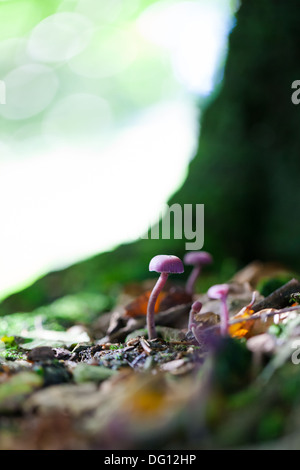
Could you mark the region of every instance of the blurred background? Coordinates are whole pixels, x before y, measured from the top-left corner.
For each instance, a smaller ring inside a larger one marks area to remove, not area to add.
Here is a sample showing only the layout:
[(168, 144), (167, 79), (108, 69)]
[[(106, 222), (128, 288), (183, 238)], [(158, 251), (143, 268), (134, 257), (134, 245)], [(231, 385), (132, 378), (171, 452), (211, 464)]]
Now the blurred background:
[(24, 287), (43, 275), (140, 237), (168, 199), (185, 180), (189, 164), (197, 150), (202, 110), (210, 103), (222, 82), (224, 65), (227, 54), (228, 36), (235, 23), (234, 15), (239, 3), (231, 0), (42, 0), (0, 0), (0, 79), (5, 82), (6, 104), (0, 104), (0, 204), (1, 218), (0, 243), (0, 298)]
[[(60, 421), (50, 401), (52, 419), (47, 422), (42, 400), (29, 405), (27, 387), (36, 387), (34, 378), (14, 381), (15, 372), (23, 372), (24, 364), (14, 364), (19, 349), (34, 349), (38, 346), (67, 347), (84, 362), (92, 357), (78, 344), (107, 338), (108, 326), (112, 333), (127, 323), (121, 312), (131, 299), (139, 316), (147, 307), (147, 291), (158, 277), (148, 271), (149, 261), (156, 254), (185, 255), (185, 239), (142, 239), (151, 221), (158, 219), (165, 204), (204, 204), (204, 250), (212, 253), (213, 264), (204, 268), (195, 289), (196, 295), (206, 292), (209, 286), (237, 278), (265, 296), (300, 273), (300, 105), (292, 103), (292, 83), (300, 79), (300, 32), (299, 0), (28, 0), (0, 0), (0, 344), (0, 359), (4, 358), (2, 376), (3, 448), (9, 442), (9, 432), (17, 433), (17, 440), (27, 433), (40, 449), (44, 438), (49, 445), (53, 422), (56, 437), (65, 434), (76, 446), (77, 434), (69, 434), (69, 422)], [(262, 439), (270, 443), (285, 432), (287, 437), (278, 444), (284, 448), (298, 442), (299, 374), (291, 363), (279, 370), (290, 354), (290, 342), (299, 336), (296, 317), (272, 330), (267, 323), (254, 334), (267, 331), (274, 346), (262, 342), (250, 348), (260, 359), (251, 365), (244, 337), (238, 347), (221, 347), (207, 368), (201, 388), (207, 395), (206, 378), (211, 392), (201, 402), (193, 440), (203, 439), (207, 449), (211, 438), (228, 446), (256, 444)], [(179, 428), (169, 416), (156, 435), (165, 444), (164, 430), (181, 441), (186, 425), (188, 439), (192, 438), (189, 415), (186, 421), (179, 407)], [(46, 354), (45, 367), (33, 359), (35, 372), (51, 384), (66, 381), (56, 358), (51, 368)], [(121, 381), (121, 400), (117, 409), (138, 396), (126, 379)], [(104, 445), (123, 421), (109, 422), (104, 408)], [(169, 286), (183, 285), (192, 268), (186, 265), (184, 274), (171, 276)], [(83, 428), (97, 440), (97, 428), (86, 420), (86, 407), (82, 407)], [(164, 406), (165, 402), (146, 392), (145, 411), (147, 415), (149, 398)], [(80, 416), (81, 399), (75, 394), (76, 416)], [(20, 420), (25, 413), (31, 424), (22, 426)], [(148, 437), (139, 426), (142, 442)], [(174, 302), (184, 303), (175, 293)], [(179, 390), (179, 403), (185, 395)], [(40, 414), (42, 422), (34, 420)]]

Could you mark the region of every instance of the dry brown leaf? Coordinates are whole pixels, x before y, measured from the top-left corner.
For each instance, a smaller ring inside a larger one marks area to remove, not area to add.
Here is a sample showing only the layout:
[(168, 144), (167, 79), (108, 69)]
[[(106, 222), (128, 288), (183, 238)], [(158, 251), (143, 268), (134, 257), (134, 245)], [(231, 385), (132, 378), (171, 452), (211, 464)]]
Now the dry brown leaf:
[[(241, 322), (233, 324), (229, 326), (229, 333), (231, 337), (240, 338), (246, 337), (249, 332), (254, 324), (254, 320), (248, 320), (254, 312), (251, 308), (247, 308), (242, 309), (239, 313), (232, 317), (232, 320), (236, 320), (241, 319)], [(247, 319), (247, 321), (242, 321), (243, 319)]]
[[(175, 306), (180, 305), (188, 304), (192, 299), (191, 295), (187, 294), (183, 289), (172, 288), (167, 292), (160, 292), (157, 300), (155, 306), (155, 313), (165, 311)], [(152, 291), (148, 290), (129, 303), (125, 308), (124, 317), (134, 317), (147, 314), (148, 301)]]
[(288, 274), (289, 272), (285, 267), (277, 263), (269, 262), (264, 263), (259, 261), (254, 261), (247, 265), (235, 274), (232, 280), (238, 283), (249, 283), (253, 289), (255, 288), (260, 280), (266, 277), (277, 276), (277, 275)]
[(206, 328), (217, 325), (220, 321), (220, 316), (217, 314), (213, 312), (206, 312), (202, 313), (200, 312), (194, 316), (195, 321), (196, 321), (200, 328)]
[[(149, 298), (151, 294), (152, 290), (149, 290), (140, 295), (126, 306), (124, 315), (128, 317), (135, 317), (141, 315), (146, 315), (147, 313), (147, 309)], [(158, 297), (156, 303), (155, 308), (155, 312), (156, 314), (159, 310), (160, 304), (166, 295), (164, 292), (161, 292)]]
[(232, 337), (243, 338), (241, 337), (249, 338), (253, 336), (259, 335), (267, 332), (268, 328), (274, 323), (279, 323), (286, 319), (289, 312), (280, 313), (280, 310), (272, 308), (265, 309), (255, 312), (250, 308), (246, 307), (246, 308), (233, 317), (232, 317), (231, 321), (241, 319), (241, 322), (234, 323), (229, 326), (229, 333)]

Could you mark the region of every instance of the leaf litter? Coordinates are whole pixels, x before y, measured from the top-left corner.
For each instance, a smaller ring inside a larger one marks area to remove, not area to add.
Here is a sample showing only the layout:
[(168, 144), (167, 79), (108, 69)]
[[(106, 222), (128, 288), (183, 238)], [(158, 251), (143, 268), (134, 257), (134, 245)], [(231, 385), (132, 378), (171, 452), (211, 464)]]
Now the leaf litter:
[[(60, 304), (69, 308), (67, 322), (59, 313), (58, 302), (54, 306), (55, 315), (51, 320), (51, 305), (29, 315), (29, 324), (25, 314), (16, 314), (14, 318), (1, 317), (0, 363), (0, 449), (172, 449), (261, 448), (288, 447), (288, 442), (296, 442), (300, 429), (300, 336), (300, 282), (293, 278), (265, 297), (256, 290), (256, 284), (245, 271), (230, 282), (228, 302), (230, 316), (227, 336), (220, 335), (220, 302), (208, 298), (206, 293), (195, 293), (193, 297), (185, 295), (183, 288), (171, 284), (161, 297), (155, 316), (157, 335), (155, 339), (148, 339), (145, 321), (146, 305), (150, 293), (141, 283), (130, 299), (125, 287), (114, 307), (98, 298), (93, 299), (94, 311), (81, 303), (84, 296), (80, 296), (81, 307), (89, 313), (85, 318), (76, 304), (74, 321), (69, 309), (74, 308), (75, 297)], [(202, 303), (202, 309), (194, 318), (198, 332), (197, 337), (187, 328), (190, 309), (194, 299)], [(13, 321), (21, 321), (23, 325), (13, 328)]]

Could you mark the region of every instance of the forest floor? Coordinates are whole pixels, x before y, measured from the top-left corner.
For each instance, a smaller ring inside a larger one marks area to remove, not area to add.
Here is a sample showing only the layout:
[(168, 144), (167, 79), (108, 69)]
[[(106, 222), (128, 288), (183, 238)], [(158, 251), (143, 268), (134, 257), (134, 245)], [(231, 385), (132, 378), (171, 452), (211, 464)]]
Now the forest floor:
[[(85, 295), (60, 299), (31, 313), (18, 313), (0, 317), (0, 450), (31, 449), (35, 450), (96, 449), (116, 450), (147, 449), (297, 449), (300, 436), (300, 284), (296, 278), (271, 273), (264, 283), (258, 282), (260, 267), (253, 263), (229, 281), (230, 290), (227, 302), (230, 314), (228, 334), (221, 336), (219, 327), (221, 302), (208, 298), (206, 293), (187, 295), (183, 287), (169, 281), (156, 314), (157, 338), (148, 340), (145, 313), (153, 281), (124, 286), (112, 308), (102, 297)], [(197, 299), (202, 303), (202, 309), (195, 317), (198, 338), (187, 327), (192, 302)]]

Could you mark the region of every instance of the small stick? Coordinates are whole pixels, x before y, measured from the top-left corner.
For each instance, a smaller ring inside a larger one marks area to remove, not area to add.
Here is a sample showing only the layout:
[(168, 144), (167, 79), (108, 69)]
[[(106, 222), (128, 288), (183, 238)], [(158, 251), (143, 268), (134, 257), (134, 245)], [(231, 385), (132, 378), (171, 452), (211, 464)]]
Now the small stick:
[(133, 368), (135, 367), (135, 366), (140, 360), (141, 359), (144, 357), (145, 357), (145, 352), (143, 352), (139, 354), (132, 362), (131, 364), (127, 359), (128, 364)]
[[(297, 306), (289, 307), (287, 307), (279, 310), (275, 309), (269, 312), (263, 312), (262, 314), (256, 313), (252, 314), (247, 317), (241, 317), (240, 319), (236, 318), (235, 320), (231, 320), (228, 324), (230, 326), (235, 324), (242, 323), (259, 319), (262, 319), (277, 315), (281, 315), (281, 314), (297, 310), (300, 310), (300, 305)], [(220, 326), (220, 324), (216, 324), (218, 325), (213, 325), (209, 327), (205, 328), (205, 330), (210, 330), (221, 327)]]
[(142, 347), (148, 356), (150, 354), (152, 350), (149, 344), (145, 339), (141, 338), (140, 339), (139, 341)]
[(300, 282), (296, 279), (292, 279), (287, 283), (282, 286), (273, 292), (267, 297), (256, 304), (252, 306), (252, 310), (255, 312), (268, 308), (277, 308), (279, 309), (288, 306), (291, 298), (291, 295), (300, 292)]

